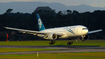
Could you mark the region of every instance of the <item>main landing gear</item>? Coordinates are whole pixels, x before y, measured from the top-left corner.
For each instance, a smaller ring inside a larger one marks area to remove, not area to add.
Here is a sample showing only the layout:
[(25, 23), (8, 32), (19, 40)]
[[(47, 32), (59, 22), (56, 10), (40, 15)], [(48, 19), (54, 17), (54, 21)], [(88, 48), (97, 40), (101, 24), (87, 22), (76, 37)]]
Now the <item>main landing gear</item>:
[[(67, 44), (68, 46), (72, 44), (73, 44), (73, 40), (72, 42), (70, 38)], [(53, 45), (55, 42), (55, 40), (51, 40), (51, 43), (50, 41), (49, 45)]]
[(73, 44), (73, 40), (72, 42), (70, 38), (69, 40), (70, 41), (66, 44), (69, 45)]
[(51, 40), (51, 43), (50, 41), (49, 45), (53, 45), (55, 42), (55, 40)]

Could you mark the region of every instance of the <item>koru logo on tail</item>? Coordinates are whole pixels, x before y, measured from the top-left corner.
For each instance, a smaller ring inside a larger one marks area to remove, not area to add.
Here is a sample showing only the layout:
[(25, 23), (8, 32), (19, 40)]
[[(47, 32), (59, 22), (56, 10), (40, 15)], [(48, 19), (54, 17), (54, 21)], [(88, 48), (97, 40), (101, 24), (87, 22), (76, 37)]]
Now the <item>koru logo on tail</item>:
[(39, 28), (41, 28), (42, 24), (41, 20), (39, 18), (38, 20)]

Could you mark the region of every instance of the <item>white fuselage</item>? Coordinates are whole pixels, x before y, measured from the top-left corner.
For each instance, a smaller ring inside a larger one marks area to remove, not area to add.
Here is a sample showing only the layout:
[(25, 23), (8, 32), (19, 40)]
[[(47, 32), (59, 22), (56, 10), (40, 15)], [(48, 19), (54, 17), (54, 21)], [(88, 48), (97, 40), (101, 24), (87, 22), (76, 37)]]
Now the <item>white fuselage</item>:
[(58, 38), (66, 38), (80, 36), (85, 35), (89, 32), (88, 31), (87, 27), (80, 25), (76, 25), (78, 26), (70, 26), (64, 27), (52, 28), (40, 31), (41, 32), (50, 33), (54, 33), (52, 34), (57, 33), (63, 33), (64, 35)]

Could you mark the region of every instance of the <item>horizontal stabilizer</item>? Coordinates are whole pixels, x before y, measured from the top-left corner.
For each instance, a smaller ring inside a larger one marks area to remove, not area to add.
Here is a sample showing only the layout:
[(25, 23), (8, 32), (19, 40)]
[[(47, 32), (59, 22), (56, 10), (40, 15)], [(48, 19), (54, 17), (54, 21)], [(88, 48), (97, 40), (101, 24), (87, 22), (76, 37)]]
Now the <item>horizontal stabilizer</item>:
[(90, 34), (102, 31), (102, 29), (98, 29), (100, 30), (89, 31), (88, 34)]

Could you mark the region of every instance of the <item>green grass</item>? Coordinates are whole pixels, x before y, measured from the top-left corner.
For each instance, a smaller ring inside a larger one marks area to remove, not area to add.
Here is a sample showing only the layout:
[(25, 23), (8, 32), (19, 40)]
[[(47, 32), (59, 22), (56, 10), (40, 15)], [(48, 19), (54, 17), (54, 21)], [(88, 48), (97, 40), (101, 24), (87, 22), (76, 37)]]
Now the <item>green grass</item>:
[(45, 54), (47, 53), (39, 54), (39, 56), (38, 58), (36, 54), (21, 54), (7, 55), (0, 55), (0, 59), (105, 59), (105, 52), (96, 52), (88, 53), (90, 52), (86, 52), (82, 53), (49, 53)]
[[(51, 41), (11, 41), (7, 42), (3, 41), (0, 41), (0, 45), (12, 45), (25, 46), (49, 46), (49, 42)], [(73, 39), (74, 44), (73, 42), (72, 46), (78, 45), (76, 46), (98, 46), (105, 47), (105, 40), (87, 40), (83, 42), (82, 43), (79, 39), (77, 42), (74, 40)], [(55, 44), (53, 45), (67, 45), (68, 40), (57, 40)]]
[(21, 46), (19, 45), (30, 46), (42, 46), (40, 45), (44, 46), (42, 45), (48, 45), (46, 43), (48, 42), (46, 41), (10, 41), (8, 42), (2, 41), (1, 40), (0, 45), (17, 45)]

